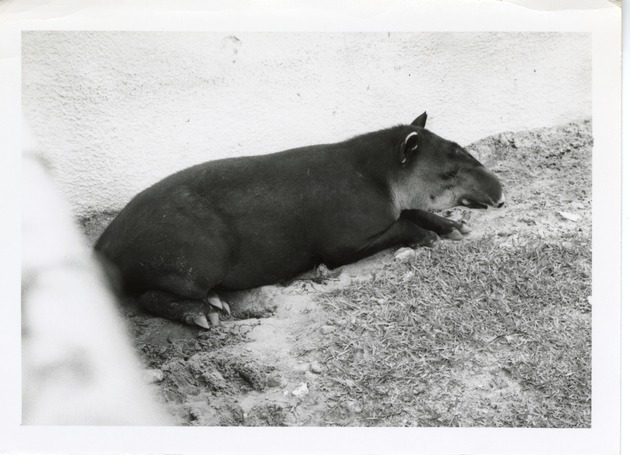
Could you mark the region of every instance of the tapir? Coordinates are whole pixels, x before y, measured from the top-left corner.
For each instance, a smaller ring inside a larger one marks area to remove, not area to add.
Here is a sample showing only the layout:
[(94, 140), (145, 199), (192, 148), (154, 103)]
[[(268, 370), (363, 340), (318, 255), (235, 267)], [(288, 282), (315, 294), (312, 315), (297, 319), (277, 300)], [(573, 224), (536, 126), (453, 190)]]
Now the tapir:
[(384, 249), (399, 245), (432, 246), (441, 236), (458, 240), (471, 231), (467, 225), (437, 215), (431, 212), (460, 205), (475, 208), (501, 207), (504, 203), (503, 189), (498, 179), (462, 147), (425, 129), (426, 112), (407, 125), (401, 125), (357, 136), (339, 143), (308, 146), (271, 154), (223, 159), (202, 163), (170, 175), (137, 195), (122, 210), (98, 239), (95, 249), (119, 270), (126, 293), (137, 297), (141, 308), (156, 315), (205, 328), (217, 323), (219, 310), (229, 313), (229, 304), (220, 298), (221, 292), (249, 289), (290, 279), (322, 263), (333, 268), (356, 261)]

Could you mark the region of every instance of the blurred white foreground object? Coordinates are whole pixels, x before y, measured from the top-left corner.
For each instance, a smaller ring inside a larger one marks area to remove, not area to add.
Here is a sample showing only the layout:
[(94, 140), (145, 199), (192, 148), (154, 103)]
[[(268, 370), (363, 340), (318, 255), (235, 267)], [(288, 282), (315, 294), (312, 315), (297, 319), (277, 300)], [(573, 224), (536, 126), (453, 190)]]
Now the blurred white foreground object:
[(107, 287), (103, 273), (71, 217), (69, 207), (51, 181), (32, 135), (25, 125), (23, 135), (22, 215), (22, 304), (23, 424), (82, 425), (169, 425), (171, 421), (153, 396), (149, 388), (142, 379), (140, 366), (127, 339), (125, 329), (116, 312), (114, 299)]

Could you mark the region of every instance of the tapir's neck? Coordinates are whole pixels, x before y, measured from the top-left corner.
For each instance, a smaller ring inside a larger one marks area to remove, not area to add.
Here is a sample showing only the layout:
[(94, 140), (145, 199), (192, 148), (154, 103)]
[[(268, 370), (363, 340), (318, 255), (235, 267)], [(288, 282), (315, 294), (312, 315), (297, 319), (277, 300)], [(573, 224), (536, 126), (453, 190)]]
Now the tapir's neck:
[(431, 208), (429, 201), (425, 200), (415, 187), (413, 186), (412, 182), (407, 182), (400, 180), (393, 180), (391, 186), (391, 191), (395, 212), (398, 214), (404, 210), (430, 210)]
[(386, 192), (397, 211), (399, 205), (396, 185), (399, 178), (399, 166), (396, 151), (400, 144), (400, 138), (404, 136), (404, 126), (401, 125), (355, 137), (343, 143), (345, 148), (352, 156), (355, 169), (362, 174), (368, 177)]
[(347, 150), (353, 155), (355, 164), (371, 174), (380, 177), (388, 177), (390, 173), (395, 172), (397, 154), (396, 149), (399, 144), (404, 126), (398, 126), (357, 136), (342, 143)]

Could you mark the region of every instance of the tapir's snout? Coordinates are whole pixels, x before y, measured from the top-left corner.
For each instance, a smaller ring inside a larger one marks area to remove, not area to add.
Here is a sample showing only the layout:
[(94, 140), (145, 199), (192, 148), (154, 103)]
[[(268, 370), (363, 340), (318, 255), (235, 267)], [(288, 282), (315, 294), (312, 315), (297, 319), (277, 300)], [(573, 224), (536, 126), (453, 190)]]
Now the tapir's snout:
[(505, 196), (503, 192), (502, 191), (501, 196), (498, 201), (494, 204), (494, 207), (498, 208), (502, 208), (505, 204)]
[(486, 209), (490, 207), (499, 208), (503, 207), (506, 201), (504, 192), (501, 183), (495, 175), (482, 166), (475, 170), (475, 185), (459, 199), (459, 205), (471, 208), (481, 208)]
[(479, 208), (486, 209), (490, 207), (500, 208), (504, 206), (506, 202), (501, 201), (494, 203), (491, 202), (489, 203), (482, 202), (466, 198), (461, 198), (460, 205), (471, 208)]

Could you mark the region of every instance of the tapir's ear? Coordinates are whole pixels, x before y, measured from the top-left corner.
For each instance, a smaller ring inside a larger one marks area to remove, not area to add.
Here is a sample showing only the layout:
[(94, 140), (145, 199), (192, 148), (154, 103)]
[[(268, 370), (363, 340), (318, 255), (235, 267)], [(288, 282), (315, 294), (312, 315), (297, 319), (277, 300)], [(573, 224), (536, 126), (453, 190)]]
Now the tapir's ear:
[(427, 117), (427, 113), (425, 112), (422, 114), (414, 120), (410, 125), (417, 126), (424, 128), (426, 124)]
[(414, 153), (416, 153), (418, 149), (419, 139), (418, 133), (414, 131), (408, 134), (405, 139), (401, 145), (399, 152), (399, 160), (400, 164), (404, 167), (411, 159)]

